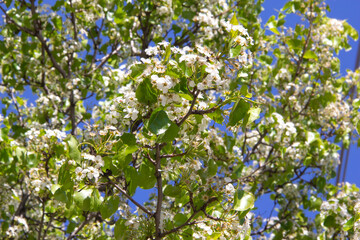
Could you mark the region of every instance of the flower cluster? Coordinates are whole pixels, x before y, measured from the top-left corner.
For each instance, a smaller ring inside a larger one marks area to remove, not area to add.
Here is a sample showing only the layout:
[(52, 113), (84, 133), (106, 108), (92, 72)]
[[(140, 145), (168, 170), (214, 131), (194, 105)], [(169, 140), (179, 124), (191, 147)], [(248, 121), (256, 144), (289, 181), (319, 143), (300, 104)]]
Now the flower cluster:
[[(360, 223), (359, 219), (360, 209), (360, 200), (359, 189), (354, 186), (356, 185), (350, 185), (349, 183), (345, 183), (341, 190), (338, 194), (323, 202), (321, 206), (320, 218), (324, 221), (322, 226), (323, 230), (322, 232), (324, 237), (332, 236), (334, 233), (339, 231), (341, 238), (345, 238), (358, 239), (360, 235)], [(348, 225), (348, 229), (344, 229), (344, 225)], [(328, 224), (328, 221), (332, 220), (331, 224)], [(352, 216), (354, 216), (352, 220)]]
[(76, 167), (75, 171), (76, 179), (77, 181), (81, 181), (85, 178), (90, 179), (88, 180), (93, 180), (97, 182), (101, 172), (101, 167), (105, 166), (104, 165), (104, 161), (100, 155), (96, 155), (96, 156), (90, 154), (84, 153), (83, 156), (84, 161), (81, 167)]

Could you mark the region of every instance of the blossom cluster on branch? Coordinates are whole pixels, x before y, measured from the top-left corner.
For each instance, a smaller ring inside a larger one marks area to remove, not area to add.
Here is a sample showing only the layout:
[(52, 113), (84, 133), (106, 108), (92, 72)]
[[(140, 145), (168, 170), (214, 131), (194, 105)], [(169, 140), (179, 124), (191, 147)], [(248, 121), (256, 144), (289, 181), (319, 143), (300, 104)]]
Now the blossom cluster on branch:
[[(41, 1), (30, 0), (10, 1), (0, 1), (3, 20), (0, 26), (0, 98), (1, 102), (0, 125), (0, 237), (7, 239), (322, 239), (355, 239), (360, 237), (360, 198), (357, 186), (348, 184), (335, 186), (329, 181), (336, 176), (335, 170), (339, 163), (340, 145), (347, 147), (358, 137), (360, 100), (357, 90), (360, 71), (348, 71), (346, 76), (340, 76), (339, 50), (350, 50), (349, 38), (357, 39), (357, 33), (347, 22), (326, 17), (327, 7), (323, 0), (291, 0), (263, 25), (260, 18), (263, 0), (159, 0), (108, 1), (98, 0), (58, 0), (49, 5)], [(257, 211), (257, 199), (267, 196), (273, 203), (273, 208), (265, 213)], [(287, 16), (295, 14), (301, 17), (295, 27), (286, 25)]]

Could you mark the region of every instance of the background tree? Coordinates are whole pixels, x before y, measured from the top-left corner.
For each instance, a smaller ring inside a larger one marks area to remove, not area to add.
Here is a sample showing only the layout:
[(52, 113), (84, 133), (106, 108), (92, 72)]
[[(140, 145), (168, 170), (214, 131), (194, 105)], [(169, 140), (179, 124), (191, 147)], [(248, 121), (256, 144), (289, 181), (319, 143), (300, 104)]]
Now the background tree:
[[(58, 0), (50, 5), (42, 1), (1, 1), (0, 8), (4, 17), (1, 27), (0, 47), (2, 104), (0, 146), (0, 171), (1, 237), (20, 239), (164, 239), (256, 239), (267, 237), (274, 239), (355, 239), (360, 237), (360, 196), (355, 185), (334, 186), (328, 181), (336, 176), (334, 169), (339, 161), (339, 143), (350, 144), (348, 136), (355, 131), (358, 124), (360, 103), (356, 91), (359, 72), (350, 72), (342, 78), (339, 73), (339, 61), (336, 55), (341, 49), (349, 49), (348, 36), (357, 39), (357, 32), (346, 22), (326, 17), (327, 6), (321, 0), (291, 1), (266, 23), (267, 33), (260, 23), (262, 0), (218, 1), (149, 1)], [(274, 206), (269, 217), (254, 214), (255, 199), (270, 193)], [(285, 27), (286, 17), (292, 14), (299, 15), (299, 23), (293, 28)], [(146, 201), (137, 200), (136, 193), (146, 194), (142, 189), (151, 189)]]

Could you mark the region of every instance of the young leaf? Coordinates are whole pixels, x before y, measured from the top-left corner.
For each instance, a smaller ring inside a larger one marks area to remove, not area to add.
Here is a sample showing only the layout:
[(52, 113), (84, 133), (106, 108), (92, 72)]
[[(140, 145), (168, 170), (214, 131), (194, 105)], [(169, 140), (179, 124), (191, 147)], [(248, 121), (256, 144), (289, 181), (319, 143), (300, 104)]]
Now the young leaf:
[(237, 189), (235, 193), (234, 203), (233, 205), (233, 209), (237, 211), (245, 211), (254, 207), (255, 198), (253, 194), (249, 192), (244, 192), (243, 190)]
[(343, 229), (344, 231), (348, 231), (353, 228), (355, 222), (355, 218), (353, 217), (352, 217), (344, 224)]
[(259, 118), (259, 115), (261, 111), (261, 108), (256, 107), (252, 107), (248, 112), (249, 116), (248, 121), (248, 123), (250, 123), (254, 121)]
[(81, 156), (80, 152), (78, 148), (78, 143), (75, 137), (71, 135), (65, 140), (69, 150), (69, 155), (70, 159), (76, 161), (78, 163), (82, 162), (81, 161)]
[(317, 60), (318, 58), (316, 54), (312, 51), (311, 50), (307, 50), (304, 55), (304, 58), (307, 59), (313, 59)]
[(234, 58), (238, 57), (242, 49), (242, 46), (239, 45), (235, 47), (230, 49), (230, 58)]
[(170, 57), (171, 53), (171, 45), (169, 44), (166, 48), (165, 53), (164, 62), (167, 63)]
[[(234, 25), (239, 25), (239, 23), (236, 17), (236, 14), (234, 13), (230, 21), (231, 24)], [(237, 31), (233, 30), (231, 30), (230, 33), (231, 38), (235, 38), (237, 35), (238, 34)]]

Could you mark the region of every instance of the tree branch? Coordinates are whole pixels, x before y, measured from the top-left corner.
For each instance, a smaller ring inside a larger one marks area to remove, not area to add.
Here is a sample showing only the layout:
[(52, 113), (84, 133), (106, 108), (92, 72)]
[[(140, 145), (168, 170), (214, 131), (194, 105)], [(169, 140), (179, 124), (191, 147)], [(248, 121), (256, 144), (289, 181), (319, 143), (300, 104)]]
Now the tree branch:
[(80, 232), (85, 225), (89, 223), (89, 222), (95, 215), (92, 213), (88, 214), (85, 218), (85, 219), (78, 228), (74, 231), (68, 236), (67, 240), (69, 240), (75, 237), (78, 233), (79, 232)]
[(262, 140), (266, 135), (267, 132), (266, 131), (262, 134), (260, 134), (260, 137), (256, 144), (255, 144), (253, 148), (252, 148), (250, 153), (246, 155), (245, 160), (244, 158), (243, 162), (247, 162), (252, 154), (254, 154), (254, 152), (255, 152), (257, 148), (260, 144)]
[(180, 121), (180, 122), (175, 123), (178, 125), (176, 126), (178, 126), (182, 125), (183, 121), (184, 123), (185, 121), (192, 113), (195, 103), (200, 92), (201, 91), (197, 91), (197, 93), (195, 89), (194, 91), (195, 91), (194, 95), (194, 99), (193, 99), (190, 107), (187, 113)]
[(111, 184), (117, 189), (124, 195), (133, 203), (138, 207), (144, 212), (148, 215), (152, 217), (155, 215), (152, 213), (139, 203), (135, 200), (128, 194), (127, 194), (125, 190), (124, 190), (119, 186), (115, 183), (107, 176), (108, 181), (109, 179), (110, 184)]
[[(35, 19), (33, 22), (34, 30), (34, 32), (27, 32), (30, 34), (38, 38), (38, 39), (44, 48), (50, 59), (55, 69), (59, 71), (62, 76), (62, 77), (66, 79), (67, 77), (66, 71), (61, 67), (55, 59), (50, 49), (45, 40), (41, 34), (41, 30), (40, 25)], [(35, 0), (31, 0), (31, 8), (32, 16), (35, 16), (36, 14)], [(20, 30), (23, 30), (21, 27)]]
[(161, 214), (161, 210), (163, 198), (162, 182), (161, 167), (161, 162), (160, 147), (158, 143), (156, 145), (156, 156), (155, 163), (156, 161), (155, 170), (155, 175), (157, 182), (157, 193), (158, 191), (157, 198), (157, 203), (155, 215), (155, 229), (156, 227), (155, 239), (161, 239), (162, 237), (161, 233), (162, 229), (162, 222), (163, 220)]
[(44, 223), (45, 211), (45, 202), (43, 198), (42, 200), (42, 213), (41, 220), (39, 228), (38, 236), (38, 240), (41, 240), (41, 235)]
[[(201, 222), (192, 221), (191, 223), (191, 221), (199, 212), (206, 211), (206, 207), (211, 203), (217, 200), (217, 199), (218, 198), (214, 197), (212, 198), (211, 198), (200, 208), (196, 210), (195, 208), (192, 214), (186, 221), (186, 222), (179, 226), (161, 234), (161, 238), (172, 233), (174, 233), (178, 231), (184, 227), (186, 226), (193, 225)], [(221, 219), (216, 219), (219, 220)]]
[(103, 57), (100, 61), (99, 65), (98, 65), (93, 69), (86, 74), (86, 76), (88, 76), (95, 72), (97, 70), (101, 68), (108, 60), (108, 59), (119, 51), (120, 51), (121, 47), (122, 46), (118, 44), (118, 46), (108, 54)]

